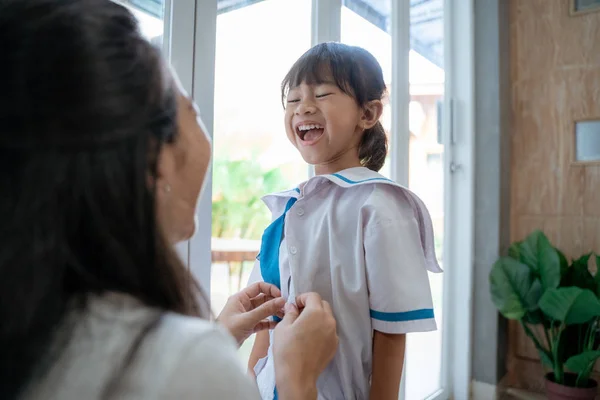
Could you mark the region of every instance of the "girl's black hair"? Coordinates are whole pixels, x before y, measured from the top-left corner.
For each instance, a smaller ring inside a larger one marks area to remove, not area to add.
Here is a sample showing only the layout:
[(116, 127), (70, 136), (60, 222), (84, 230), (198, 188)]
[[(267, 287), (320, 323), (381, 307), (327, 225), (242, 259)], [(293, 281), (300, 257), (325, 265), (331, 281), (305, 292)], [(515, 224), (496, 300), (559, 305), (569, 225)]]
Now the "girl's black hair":
[[(292, 67), (285, 77), (282, 83), (282, 101), (284, 101), (290, 89), (303, 83), (312, 84), (319, 84), (333, 81), (342, 91), (354, 98), (360, 107), (366, 106), (368, 102), (375, 100), (382, 100), (386, 93), (386, 88), (381, 67), (373, 55), (363, 48), (343, 44), (335, 42), (326, 42), (314, 46), (300, 57)], [(378, 121), (375, 126), (365, 131), (359, 145), (359, 158), (362, 165), (374, 171), (378, 171), (383, 167), (387, 153), (387, 137), (382, 124)]]
[(72, 303), (84, 306), (87, 295), (114, 291), (132, 295), (151, 306), (188, 315), (206, 315), (198, 300), (198, 289), (189, 272), (165, 238), (156, 220), (155, 189), (148, 184), (157, 174), (157, 158), (161, 147), (176, 138), (176, 89), (158, 50), (143, 38), (133, 15), (125, 8), (109, 0), (1, 0), (0, 6), (0, 196), (0, 398), (16, 398), (48, 357), (54, 336)]

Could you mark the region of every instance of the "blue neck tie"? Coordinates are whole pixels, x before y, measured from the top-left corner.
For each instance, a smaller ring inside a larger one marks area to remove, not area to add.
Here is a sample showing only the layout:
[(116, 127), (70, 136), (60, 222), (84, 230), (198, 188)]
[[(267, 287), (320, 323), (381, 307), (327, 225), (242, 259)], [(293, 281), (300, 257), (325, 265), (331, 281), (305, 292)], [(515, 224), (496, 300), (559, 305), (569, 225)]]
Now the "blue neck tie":
[(286, 205), (285, 210), (282, 215), (273, 221), (265, 230), (262, 236), (260, 252), (259, 255), (262, 278), (266, 282), (274, 285), (281, 289), (279, 263), (279, 251), (281, 243), (283, 237), (285, 217), (289, 210), (297, 200), (296, 198), (291, 198)]
[[(264, 281), (274, 285), (281, 289), (279, 262), (279, 251), (284, 231), (285, 217), (287, 213), (297, 200), (296, 198), (291, 198), (286, 205), (285, 209), (281, 216), (274, 220), (265, 230), (262, 235), (261, 246), (259, 255), (261, 271), (262, 276)], [(276, 387), (274, 390), (274, 400), (278, 400), (278, 393)], [(276, 316), (272, 316), (277, 323), (282, 320)]]

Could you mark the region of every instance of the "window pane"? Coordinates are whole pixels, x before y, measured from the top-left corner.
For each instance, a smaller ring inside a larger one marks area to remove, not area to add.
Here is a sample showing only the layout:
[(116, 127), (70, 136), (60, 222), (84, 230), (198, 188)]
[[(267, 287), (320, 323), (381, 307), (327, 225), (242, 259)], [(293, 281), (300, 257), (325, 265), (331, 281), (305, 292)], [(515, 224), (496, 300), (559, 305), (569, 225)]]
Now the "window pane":
[(161, 48), (164, 28), (164, 24), (163, 20), (164, 16), (164, 0), (116, 0), (116, 2), (125, 6), (132, 11), (139, 23), (142, 34), (156, 46)]
[[(280, 92), (281, 81), (297, 58), (311, 47), (311, 0), (220, 1), (217, 23), (214, 140), (212, 239), (211, 303), (216, 314), (220, 311), (229, 295), (245, 286), (259, 249), (262, 232), (270, 222), (270, 213), (261, 200), (262, 196), (270, 192), (292, 188), (308, 178), (308, 167), (287, 138), (283, 120), (284, 113)], [(247, 358), (253, 341), (247, 341), (242, 349), (242, 357)]]
[[(409, 157), (409, 187), (420, 196), (430, 211), (434, 227), (436, 254), (443, 269), (442, 261), (444, 220), (444, 202), (443, 157), (444, 149), (441, 143), (441, 106), (444, 94), (443, 34), (444, 30), (443, 20), (444, 4), (443, 0), (416, 1), (411, 0), (410, 23), (410, 37), (411, 49), (409, 57), (410, 95), (409, 114), (410, 134)], [(438, 331), (411, 335), (407, 338), (406, 399), (423, 399), (433, 394), (442, 388), (441, 376), (442, 366), (443, 274), (429, 274), (436, 320), (438, 327)]]
[[(389, 92), (391, 87), (392, 71), (392, 49), (390, 31), (390, 22), (391, 0), (344, 0), (342, 9), (341, 22), (341, 42), (350, 45), (362, 47), (371, 53), (377, 60), (382, 68), (385, 82)], [(381, 121), (388, 137), (388, 145), (392, 139), (391, 134), (391, 105), (388, 96), (384, 101), (384, 108)], [(386, 177), (391, 177), (390, 164), (391, 166), (389, 153), (381, 172)]]
[[(435, 234), (436, 252), (441, 265), (443, 246), (444, 193), (443, 182), (443, 149), (438, 133), (438, 112), (441, 108), (444, 90), (443, 49), (443, 0), (411, 0), (411, 15), (409, 65), (410, 92), (409, 115), (410, 140), (407, 144), (409, 151), (409, 187), (425, 201), (432, 216)], [(391, 89), (392, 77), (391, 0), (344, 0), (342, 11), (342, 42), (363, 47), (374, 55), (382, 66), (386, 85)], [(408, 334), (405, 373), (406, 390), (404, 398), (409, 400), (426, 398), (441, 388), (442, 298), (443, 274), (429, 274), (438, 332)], [(382, 120), (390, 141), (396, 140), (391, 130), (391, 108), (395, 105), (387, 103)], [(381, 172), (390, 177), (389, 154), (388, 161)]]

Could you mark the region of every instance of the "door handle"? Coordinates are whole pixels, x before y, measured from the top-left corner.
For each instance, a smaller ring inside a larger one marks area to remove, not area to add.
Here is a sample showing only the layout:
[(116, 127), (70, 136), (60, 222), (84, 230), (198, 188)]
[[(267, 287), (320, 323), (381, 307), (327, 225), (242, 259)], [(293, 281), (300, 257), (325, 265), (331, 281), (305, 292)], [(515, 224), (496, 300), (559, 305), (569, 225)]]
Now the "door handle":
[(450, 173), (454, 173), (459, 170), (462, 169), (462, 165), (454, 162), (453, 160), (451, 163), (450, 161)]

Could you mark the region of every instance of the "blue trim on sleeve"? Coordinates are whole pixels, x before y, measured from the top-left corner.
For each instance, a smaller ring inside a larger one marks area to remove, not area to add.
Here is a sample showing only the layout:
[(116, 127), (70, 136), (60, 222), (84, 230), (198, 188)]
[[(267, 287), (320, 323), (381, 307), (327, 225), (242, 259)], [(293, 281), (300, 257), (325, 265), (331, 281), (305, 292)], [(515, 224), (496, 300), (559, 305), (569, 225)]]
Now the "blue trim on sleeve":
[(394, 182), (391, 180), (383, 177), (379, 177), (366, 179), (359, 181), (354, 181), (347, 178), (340, 174), (337, 173), (331, 174), (347, 183), (352, 184), (357, 184), (370, 181), (383, 181)]
[(294, 188), (293, 190), (300, 194), (300, 189), (298, 188)]
[(420, 309), (404, 312), (398, 312), (392, 313), (370, 310), (370, 314), (371, 318), (383, 321), (392, 322), (403, 322), (415, 320), (431, 319), (434, 318), (434, 313), (433, 309)]

